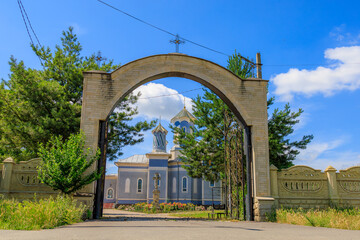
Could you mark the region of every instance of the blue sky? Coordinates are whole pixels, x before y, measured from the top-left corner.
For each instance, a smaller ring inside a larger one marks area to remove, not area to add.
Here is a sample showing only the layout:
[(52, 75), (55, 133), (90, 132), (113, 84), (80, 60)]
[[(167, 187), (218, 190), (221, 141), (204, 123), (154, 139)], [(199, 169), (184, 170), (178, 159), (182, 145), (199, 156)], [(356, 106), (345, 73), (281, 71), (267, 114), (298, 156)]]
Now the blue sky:
[[(301, 153), (295, 163), (307, 165), (324, 170), (329, 164), (340, 170), (360, 163), (360, 89), (360, 16), (358, 12), (360, 5), (359, 1), (312, 1), (308, 0), (264, 1), (164, 1), (126, 1), (104, 0), (122, 10), (180, 36), (230, 55), (236, 50), (253, 60), (257, 52), (261, 52), (263, 65), (263, 78), (270, 80), (269, 95), (277, 97), (275, 107), (281, 108), (288, 101), (294, 110), (301, 108), (305, 111), (291, 139), (297, 139), (306, 134), (312, 134), (316, 137), (306, 150)], [(143, 57), (156, 54), (174, 52), (174, 46), (168, 43), (173, 37), (134, 20), (94, 0), (55, 0), (51, 1), (39, 0), (22, 0), (24, 6), (41, 43), (52, 48), (59, 43), (61, 32), (69, 27), (73, 26), (83, 47), (83, 54), (88, 55), (100, 50), (104, 56), (122, 64)], [(39, 68), (39, 61), (29, 47), (29, 39), (16, 1), (1, 1), (0, 6), (0, 78), (7, 79), (9, 72), (8, 61), (11, 55), (24, 61), (28, 67)], [(181, 110), (184, 95), (189, 106), (189, 98), (201, 93), (198, 89), (184, 94), (152, 99), (139, 100), (140, 118), (151, 119), (161, 115), (166, 126), (171, 114)], [(198, 83), (182, 79), (162, 79), (142, 87), (143, 97), (181, 92), (201, 87)], [(187, 42), (179, 48), (182, 53), (210, 60), (226, 67), (227, 57), (198, 47)], [(148, 132), (146, 141), (140, 145), (124, 149), (124, 157), (151, 151), (151, 136)], [(108, 173), (115, 171), (113, 166)], [(171, 143), (171, 135), (167, 139)]]

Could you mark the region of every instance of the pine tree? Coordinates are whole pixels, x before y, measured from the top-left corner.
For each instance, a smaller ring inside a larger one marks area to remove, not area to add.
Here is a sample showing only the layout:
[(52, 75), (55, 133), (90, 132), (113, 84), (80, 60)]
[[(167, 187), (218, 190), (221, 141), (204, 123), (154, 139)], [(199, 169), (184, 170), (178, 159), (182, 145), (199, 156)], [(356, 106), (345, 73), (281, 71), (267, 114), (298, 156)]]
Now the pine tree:
[[(192, 133), (186, 134), (174, 127), (173, 130), (176, 134), (176, 139), (182, 148), (181, 153), (182, 153), (181, 160), (187, 165), (186, 168), (190, 176), (195, 177), (203, 177), (207, 180), (217, 180), (223, 176), (224, 172), (224, 137), (227, 133), (226, 130), (232, 126), (237, 124), (237, 120), (225, 103), (215, 94), (208, 90), (204, 89), (204, 95), (193, 99), (193, 115), (196, 117)], [(298, 112), (292, 112), (288, 103), (283, 110), (276, 109), (272, 114), (272, 117), (268, 119), (269, 131), (270, 164), (273, 164), (280, 169), (289, 167), (293, 165), (292, 161), (299, 153), (299, 149), (305, 149), (307, 144), (313, 139), (313, 135), (307, 135), (303, 137), (301, 141), (291, 141), (288, 137), (293, 131), (294, 125), (299, 122), (298, 118), (303, 111), (300, 108)], [(251, 64), (243, 61), (240, 55), (236, 53), (229, 58), (227, 68), (241, 78), (246, 78), (253, 77)], [(267, 100), (268, 107), (272, 105), (275, 99), (272, 97)], [(224, 113), (228, 113), (226, 118)]]
[[(108, 72), (116, 69), (120, 65), (115, 65), (112, 60), (104, 62), (100, 65), (96, 64), (95, 55), (85, 57), (81, 56), (82, 47), (71, 27), (62, 33), (61, 46), (57, 45), (54, 52), (48, 47), (31, 46), (35, 53), (42, 60), (42, 69), (38, 70), (26, 67), (23, 61), (17, 61), (14, 57), (10, 57), (10, 69), (11, 73), (7, 81), (3, 80), (0, 87), (0, 161), (9, 155), (17, 160), (27, 160), (38, 156), (39, 144), (45, 145), (53, 136), (61, 136), (66, 140), (71, 134), (79, 132), (82, 100), (83, 80), (82, 72), (88, 70), (100, 70)], [(111, 159), (121, 154), (122, 147), (143, 141), (142, 131), (147, 130), (153, 126), (155, 122), (140, 122), (134, 126), (127, 124), (137, 112), (133, 105), (139, 97), (130, 95), (123, 102), (119, 103), (117, 110), (110, 116), (110, 133), (126, 133), (126, 135), (110, 134), (110, 139), (108, 151)]]
[(291, 141), (289, 137), (294, 131), (294, 127), (299, 121), (299, 116), (303, 113), (303, 109), (299, 109), (296, 113), (291, 111), (289, 103), (287, 103), (283, 110), (275, 109), (271, 117), (268, 121), (269, 137), (269, 144), (270, 164), (274, 165), (279, 169), (287, 168), (294, 165), (292, 161), (295, 160), (296, 156), (300, 153), (299, 149), (306, 149), (307, 144), (310, 143), (313, 138), (313, 135), (304, 135), (300, 141)]

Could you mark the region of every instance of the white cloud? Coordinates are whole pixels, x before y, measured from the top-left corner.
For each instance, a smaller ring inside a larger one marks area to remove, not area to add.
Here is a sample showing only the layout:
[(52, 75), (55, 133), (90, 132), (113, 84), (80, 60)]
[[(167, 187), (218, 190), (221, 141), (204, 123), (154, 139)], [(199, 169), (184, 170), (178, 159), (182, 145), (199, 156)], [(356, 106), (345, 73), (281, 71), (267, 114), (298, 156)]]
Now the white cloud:
[(280, 100), (285, 101), (290, 101), (295, 94), (302, 94), (309, 97), (315, 94), (322, 94), (326, 96), (333, 95), (335, 92), (343, 90), (355, 90), (360, 88), (360, 46), (353, 46), (349, 47), (341, 47), (325, 50), (325, 58), (331, 60), (338, 62), (329, 67), (318, 67), (314, 70), (308, 70), (304, 69), (300, 70), (295, 68), (290, 69), (287, 73), (281, 73), (271, 78), (271, 81), (275, 84), (276, 88), (274, 93), (280, 96)]
[(360, 43), (360, 35), (359, 33), (355, 33), (347, 32), (346, 30), (346, 26), (345, 24), (341, 24), (341, 25), (334, 27), (334, 29), (329, 34), (331, 38), (332, 38), (337, 42), (342, 43), (340, 44), (356, 45)]
[(87, 32), (87, 30), (79, 25), (78, 23), (72, 23), (71, 25), (74, 29), (74, 33), (79, 36), (80, 35), (86, 34)]
[(360, 165), (360, 153), (351, 151), (344, 151), (334, 150), (347, 142), (342, 139), (326, 142), (315, 142), (308, 145), (307, 149), (301, 151), (294, 162), (294, 164), (299, 165), (307, 165), (316, 169), (324, 170), (330, 165), (339, 170), (345, 169), (356, 165)]
[[(148, 83), (147, 85), (143, 85), (133, 91), (136, 95), (140, 91), (142, 95), (141, 96), (136, 104), (137, 108), (138, 106), (139, 115), (148, 119), (157, 118), (161, 117), (162, 119), (170, 121), (177, 113), (181, 111), (184, 106), (184, 96), (177, 91), (173, 89), (167, 87), (162, 84), (154, 83)], [(192, 111), (192, 103), (190, 98), (185, 97), (185, 102), (186, 108), (190, 111)]]
[(296, 160), (299, 161), (306, 162), (310, 163), (315, 160), (322, 154), (328, 151), (336, 148), (345, 142), (342, 140), (334, 140), (336, 141), (327, 142), (323, 142), (319, 143), (319, 142), (310, 143), (305, 150), (302, 150), (299, 155), (298, 155)]
[(114, 161), (107, 161), (106, 166), (106, 174), (117, 174), (118, 168), (114, 163)]

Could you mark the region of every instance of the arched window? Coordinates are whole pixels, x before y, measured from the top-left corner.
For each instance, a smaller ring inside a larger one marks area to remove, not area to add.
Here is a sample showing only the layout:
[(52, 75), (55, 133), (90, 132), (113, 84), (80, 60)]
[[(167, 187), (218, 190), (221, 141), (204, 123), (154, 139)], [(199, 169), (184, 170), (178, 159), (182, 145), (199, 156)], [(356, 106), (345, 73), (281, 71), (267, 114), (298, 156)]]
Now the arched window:
[(186, 127), (183, 127), (183, 132), (186, 132)]
[(173, 181), (172, 188), (173, 186), (172, 192), (175, 193), (176, 193), (176, 187), (177, 189), (176, 182), (176, 176), (175, 178), (174, 176)]
[(125, 182), (125, 193), (129, 193), (130, 191), (130, 180), (128, 177)]
[(114, 190), (111, 188), (110, 187), (107, 191), (107, 199), (113, 199), (114, 197)]
[(197, 193), (197, 179), (194, 179), (193, 177), (193, 193)]
[(183, 177), (182, 180), (182, 192), (187, 192), (188, 188), (188, 181), (187, 177)]
[(143, 185), (143, 181), (140, 177), (137, 181), (137, 192), (140, 193), (142, 192)]

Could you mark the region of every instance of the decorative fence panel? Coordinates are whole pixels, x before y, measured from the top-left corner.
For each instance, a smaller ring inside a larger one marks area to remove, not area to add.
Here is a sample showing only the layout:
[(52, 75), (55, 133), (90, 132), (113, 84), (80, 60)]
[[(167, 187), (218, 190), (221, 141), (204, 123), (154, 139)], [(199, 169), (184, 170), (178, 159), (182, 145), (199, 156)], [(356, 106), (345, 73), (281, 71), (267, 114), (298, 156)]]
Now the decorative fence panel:
[(360, 166), (355, 166), (357, 167), (352, 167), (345, 170), (340, 170), (339, 173), (336, 173), (337, 185), (337, 190), (339, 198), (339, 203), (343, 206), (353, 206), (360, 207)]
[(32, 199), (35, 193), (37, 197), (47, 197), (51, 195), (55, 195), (58, 194), (49, 187), (44, 184), (42, 184), (38, 178), (37, 167), (40, 163), (40, 159), (34, 159), (27, 161), (16, 163), (11, 158), (7, 158), (0, 166), (1, 167), (0, 194), (2, 194), (8, 198), (15, 198), (19, 200)]
[(300, 166), (294, 166), (280, 171), (275, 167), (271, 165), (271, 194), (275, 199), (275, 203), (277, 207), (281, 206), (295, 208), (301, 207), (305, 209), (312, 208), (325, 208), (333, 205), (341, 207), (348, 207), (352, 206), (356, 207), (360, 207), (360, 167), (354, 167), (339, 171), (339, 173), (336, 173), (337, 170), (330, 166), (323, 172), (307, 166)]

